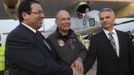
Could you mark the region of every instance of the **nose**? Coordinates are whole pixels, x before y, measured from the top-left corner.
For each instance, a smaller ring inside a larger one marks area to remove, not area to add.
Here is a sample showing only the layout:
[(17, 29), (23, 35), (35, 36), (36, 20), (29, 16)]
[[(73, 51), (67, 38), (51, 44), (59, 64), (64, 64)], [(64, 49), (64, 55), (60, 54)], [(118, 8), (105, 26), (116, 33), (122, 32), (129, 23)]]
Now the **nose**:
[(104, 22), (107, 21), (107, 18), (104, 18), (103, 20)]
[(41, 13), (40, 17), (41, 15), (41, 18), (45, 18), (45, 17), (44, 13)]

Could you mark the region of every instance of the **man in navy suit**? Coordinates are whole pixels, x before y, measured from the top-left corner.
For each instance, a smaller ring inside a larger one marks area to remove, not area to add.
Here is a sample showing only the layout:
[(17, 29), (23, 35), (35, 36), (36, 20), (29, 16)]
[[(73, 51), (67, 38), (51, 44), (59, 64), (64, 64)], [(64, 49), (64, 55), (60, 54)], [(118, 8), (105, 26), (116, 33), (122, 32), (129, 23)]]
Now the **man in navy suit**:
[(94, 35), (90, 38), (90, 45), (89, 50), (93, 55), (95, 59), (94, 60), (97, 58), (97, 75), (134, 75), (131, 73), (130, 60), (130, 56), (131, 56), (129, 52), (133, 50), (132, 42), (130, 41), (129, 36), (127, 33), (117, 30), (113, 27), (113, 26), (115, 19), (114, 13), (112, 9), (108, 8), (105, 8), (101, 10), (99, 14), (100, 22), (102, 26), (102, 30)]
[(79, 74), (75, 68), (71, 68), (65, 65), (60, 65), (55, 59), (54, 54), (55, 54), (51, 49), (43, 37), (38, 30), (42, 25), (42, 22), (44, 18), (44, 15), (42, 7), (41, 7), (39, 2), (34, 0), (25, 0), (21, 2), (21, 3), (18, 10), (18, 14), (20, 23), (14, 30), (10, 32), (7, 38), (6, 43), (6, 49), (5, 53), (6, 61), (6, 67), (9, 72), (9, 75), (79, 75)]

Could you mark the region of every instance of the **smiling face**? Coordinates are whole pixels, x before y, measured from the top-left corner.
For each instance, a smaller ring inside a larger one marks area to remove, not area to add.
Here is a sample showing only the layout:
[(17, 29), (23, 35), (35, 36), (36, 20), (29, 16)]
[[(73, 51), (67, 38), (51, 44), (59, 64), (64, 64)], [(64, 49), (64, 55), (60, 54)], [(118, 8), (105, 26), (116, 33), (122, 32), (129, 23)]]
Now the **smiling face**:
[(56, 23), (59, 30), (59, 31), (64, 32), (68, 32), (69, 28), (70, 30), (71, 23), (70, 19), (70, 15), (67, 11), (63, 10), (59, 11), (59, 12), (56, 17)]
[(111, 31), (113, 28), (113, 24), (115, 20), (114, 14), (112, 12), (108, 11), (102, 11), (102, 13), (101, 11), (99, 15), (100, 19), (100, 22), (103, 28), (109, 31)]
[(29, 14), (25, 12), (23, 12), (23, 15), (24, 21), (22, 21), (36, 30), (40, 28), (42, 26), (42, 22), (44, 18), (44, 15), (42, 7), (37, 3), (33, 3), (31, 6), (31, 13)]

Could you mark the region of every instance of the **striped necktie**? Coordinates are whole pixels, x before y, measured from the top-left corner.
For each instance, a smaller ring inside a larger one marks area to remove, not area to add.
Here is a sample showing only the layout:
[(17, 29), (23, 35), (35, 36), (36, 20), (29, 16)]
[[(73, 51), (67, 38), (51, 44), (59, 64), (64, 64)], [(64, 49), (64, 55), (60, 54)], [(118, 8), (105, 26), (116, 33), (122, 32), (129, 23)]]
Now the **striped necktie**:
[(113, 32), (109, 32), (108, 35), (109, 35), (109, 39), (115, 51), (116, 51), (116, 46), (115, 41), (112, 35), (113, 34), (115, 34)]

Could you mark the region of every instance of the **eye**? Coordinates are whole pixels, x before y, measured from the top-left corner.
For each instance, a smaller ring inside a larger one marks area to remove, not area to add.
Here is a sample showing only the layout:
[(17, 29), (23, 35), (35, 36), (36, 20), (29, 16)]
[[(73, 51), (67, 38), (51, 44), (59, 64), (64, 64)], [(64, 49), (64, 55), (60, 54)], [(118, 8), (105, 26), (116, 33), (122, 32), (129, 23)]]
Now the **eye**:
[(68, 17), (67, 20), (70, 20), (70, 17)]
[(37, 12), (30, 12), (33, 14), (40, 15), (45, 13), (43, 11), (39, 11)]
[(106, 19), (109, 19), (110, 17), (111, 16), (106, 16)]
[(100, 20), (103, 20), (105, 18), (100, 18)]

